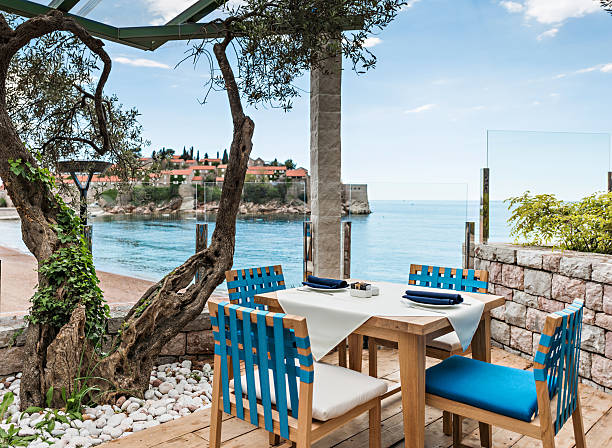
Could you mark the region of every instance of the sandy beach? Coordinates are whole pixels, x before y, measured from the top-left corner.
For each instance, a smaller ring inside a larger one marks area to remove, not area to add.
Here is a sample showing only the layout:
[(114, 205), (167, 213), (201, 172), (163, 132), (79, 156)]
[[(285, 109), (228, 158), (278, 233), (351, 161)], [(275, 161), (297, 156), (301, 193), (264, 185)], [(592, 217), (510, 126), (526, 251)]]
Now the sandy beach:
[[(29, 300), (34, 293), (37, 282), (36, 261), (33, 256), (11, 249), (0, 246), (1, 273), (0, 278), (1, 295), (0, 300), (0, 313), (5, 315), (9, 313), (21, 313), (27, 311), (30, 305)], [(108, 304), (133, 303), (154, 283), (151, 281), (99, 271), (98, 276), (100, 280), (100, 285)]]

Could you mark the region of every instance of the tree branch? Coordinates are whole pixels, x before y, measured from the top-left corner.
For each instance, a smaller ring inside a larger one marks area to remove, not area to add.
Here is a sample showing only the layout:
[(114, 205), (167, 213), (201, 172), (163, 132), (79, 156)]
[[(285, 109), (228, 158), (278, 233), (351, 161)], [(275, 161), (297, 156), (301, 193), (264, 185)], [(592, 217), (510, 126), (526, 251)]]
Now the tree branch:
[(232, 68), (227, 57), (226, 50), (233, 38), (230, 33), (226, 33), (226, 35), (222, 42), (214, 44), (213, 50), (223, 77), (232, 116), (234, 125), (235, 128), (240, 126), (245, 117), (241, 102), (240, 95)]
[(99, 79), (97, 83), (94, 98), (97, 123), (99, 133), (102, 143), (96, 151), (101, 156), (110, 151), (111, 141), (103, 106), (103, 90), (111, 71), (112, 63), (109, 55), (104, 49), (104, 43), (99, 39), (92, 37), (84, 28), (71, 18), (56, 10), (52, 10), (46, 14), (32, 18), (21, 24), (14, 30), (13, 35), (4, 45), (3, 52), (4, 57), (2, 62), (8, 66), (12, 57), (32, 40), (56, 31), (67, 31), (72, 33), (85, 45), (102, 60), (104, 65)]

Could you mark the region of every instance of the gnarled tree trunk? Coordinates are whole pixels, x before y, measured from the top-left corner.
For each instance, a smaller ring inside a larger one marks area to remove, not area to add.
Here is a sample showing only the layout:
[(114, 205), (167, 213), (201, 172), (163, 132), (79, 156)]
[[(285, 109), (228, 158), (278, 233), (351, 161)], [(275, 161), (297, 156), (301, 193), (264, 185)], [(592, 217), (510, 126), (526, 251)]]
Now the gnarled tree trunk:
[[(81, 306), (75, 309), (69, 322), (60, 329), (45, 325), (29, 325), (26, 334), (26, 353), (21, 388), (21, 407), (42, 406), (47, 391), (52, 385), (57, 392), (64, 386), (70, 393), (74, 379), (81, 373), (80, 364), (96, 365), (95, 371), (87, 373), (109, 380), (98, 384), (105, 392), (104, 397), (108, 400), (118, 391), (129, 391), (134, 394), (141, 394), (147, 389), (151, 369), (163, 346), (169, 341), (188, 323), (200, 314), (213, 291), (224, 280), (224, 272), (232, 267), (234, 251), (236, 219), (252, 144), (254, 122), (244, 114), (237, 85), (225, 51), (232, 38), (229, 34), (225, 39), (214, 46), (214, 53), (224, 78), (233, 122), (233, 136), (215, 230), (209, 247), (193, 256), (149, 289), (129, 312), (114, 350), (107, 357), (81, 360), (80, 353), (90, 357), (93, 352), (84, 333), (85, 314)], [(104, 69), (96, 90), (96, 110), (102, 142), (101, 155), (108, 147), (105, 118), (101, 103), (102, 89), (108, 77), (111, 63), (101, 41), (92, 37), (79, 25), (59, 11), (53, 11), (45, 15), (33, 18), (13, 30), (0, 18), (0, 174), (21, 218), (23, 239), (40, 264), (62, 247), (54, 228), (57, 223), (58, 202), (47, 184), (15, 175), (11, 170), (9, 160), (21, 160), (36, 167), (36, 162), (20, 140), (7, 112), (5, 83), (11, 57), (31, 40), (54, 31), (70, 31), (104, 61)], [(198, 284), (190, 286), (197, 269), (202, 269)], [(54, 404), (61, 405), (59, 393), (55, 394)], [(46, 280), (40, 275), (39, 282), (43, 286)]]

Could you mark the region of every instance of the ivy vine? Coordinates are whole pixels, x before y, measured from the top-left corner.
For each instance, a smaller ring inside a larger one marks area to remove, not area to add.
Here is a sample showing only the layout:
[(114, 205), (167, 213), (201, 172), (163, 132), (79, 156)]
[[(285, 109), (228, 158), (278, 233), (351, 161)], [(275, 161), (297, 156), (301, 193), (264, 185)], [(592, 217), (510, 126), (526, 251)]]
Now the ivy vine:
[[(107, 320), (110, 316), (108, 305), (105, 303), (96, 273), (91, 252), (85, 239), (80, 220), (76, 214), (63, 200), (58, 194), (54, 194), (57, 206), (56, 224), (52, 227), (56, 233), (61, 245), (50, 257), (39, 264), (39, 272), (45, 279), (45, 283), (39, 286), (31, 300), (32, 304), (29, 314), (26, 318), (30, 323), (48, 325), (59, 329), (68, 322), (75, 308), (80, 304), (85, 305), (86, 315), (86, 333), (90, 339), (97, 339), (105, 333)], [(50, 195), (56, 185), (54, 176), (48, 170), (18, 159), (9, 161), (13, 173), (30, 181), (44, 184)]]

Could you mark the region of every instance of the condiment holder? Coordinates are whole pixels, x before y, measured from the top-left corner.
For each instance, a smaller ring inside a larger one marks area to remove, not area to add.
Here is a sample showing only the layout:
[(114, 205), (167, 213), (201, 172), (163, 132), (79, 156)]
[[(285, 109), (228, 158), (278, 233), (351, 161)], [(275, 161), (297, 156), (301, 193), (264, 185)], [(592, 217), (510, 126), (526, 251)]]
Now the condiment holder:
[(373, 293), (372, 289), (372, 285), (364, 282), (355, 282), (350, 285), (350, 295), (354, 297), (364, 298), (368, 298), (372, 297)]

